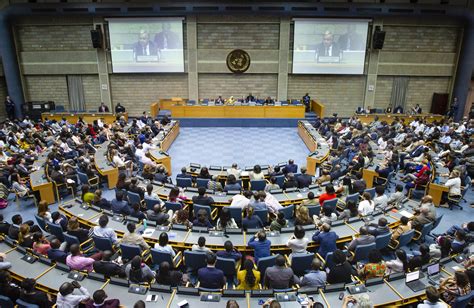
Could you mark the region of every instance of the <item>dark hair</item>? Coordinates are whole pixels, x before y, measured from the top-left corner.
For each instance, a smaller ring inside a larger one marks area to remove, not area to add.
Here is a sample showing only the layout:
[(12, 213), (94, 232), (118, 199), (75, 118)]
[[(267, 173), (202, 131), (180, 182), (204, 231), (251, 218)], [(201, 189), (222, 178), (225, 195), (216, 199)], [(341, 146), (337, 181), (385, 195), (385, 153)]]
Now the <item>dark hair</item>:
[(461, 287), (462, 288), (466, 287), (469, 283), (469, 279), (468, 275), (465, 272), (457, 271), (455, 273), (455, 278), (457, 286)]
[(382, 260), (383, 259), (381, 254), (379, 250), (375, 249), (374, 249), (370, 251), (368, 255), (368, 259), (370, 263), (380, 263)]
[(305, 230), (304, 229), (301, 225), (296, 225), (298, 226), (295, 226), (294, 234), (297, 239), (300, 239), (304, 238), (305, 234)]
[(198, 189), (198, 192), (199, 196), (203, 196), (206, 192), (206, 188), (202, 186), (201, 185)]
[(351, 217), (355, 217), (358, 216), (358, 208), (355, 201), (353, 200), (349, 200), (346, 205), (346, 208), (350, 211), (350, 215)]
[(135, 232), (136, 228), (136, 227), (135, 223), (131, 222), (130, 221), (127, 225), (127, 230), (131, 233)]
[(109, 221), (109, 219), (107, 215), (103, 214), (99, 219), (99, 225), (100, 227), (105, 228), (107, 225)]
[(85, 194), (89, 192), (89, 186), (87, 184), (83, 184), (81, 188), (82, 193), (81, 198), (84, 202), (84, 198)]
[(206, 260), (208, 265), (212, 265), (215, 264), (217, 259), (216, 254), (215, 254), (211, 252), (206, 254)]
[(379, 218), (378, 223), (378, 225), (383, 227), (387, 225), (388, 222), (386, 218), (382, 217), (383, 218)]
[(284, 256), (283, 256), (279, 254), (280, 255), (277, 255), (275, 262), (277, 266), (284, 266), (285, 264), (285, 260)]
[(383, 195), (385, 190), (383, 186), (381, 185), (379, 185), (375, 187), (375, 191), (377, 195)]
[(121, 190), (117, 190), (116, 195), (116, 200), (118, 201), (122, 201), (124, 196), (124, 192)]
[(198, 243), (199, 247), (204, 247), (206, 243), (206, 238), (204, 236), (200, 236), (198, 239)]
[(134, 256), (130, 263), (130, 265), (129, 278), (130, 282), (139, 283), (144, 282), (143, 279), (144, 279), (141, 266), (142, 265), (142, 261), (141, 257), (137, 255), (138, 256)]
[(223, 207), (221, 211), (219, 221), (219, 227), (220, 225), (221, 229), (225, 229), (229, 221), (231, 221), (232, 217), (231, 219), (230, 211), (227, 207)]
[(170, 200), (176, 199), (179, 195), (179, 188), (175, 187), (174, 187), (170, 189), (169, 196), (168, 196)]
[(335, 190), (333, 185), (332, 184), (328, 184), (325, 189), (327, 194), (335, 194)]
[(227, 240), (226, 242), (225, 240), (224, 247), (227, 252), (229, 252), (233, 250), (233, 245), (231, 241), (230, 240)]
[(159, 237), (159, 244), (162, 248), (163, 247), (167, 245), (169, 240), (168, 235), (166, 232), (162, 232)]
[(426, 294), (428, 301), (432, 303), (436, 303), (439, 301), (440, 297), (440, 295), (438, 291), (435, 287), (431, 286), (428, 286), (426, 289)]
[(402, 261), (403, 265), (404, 272), (407, 272), (408, 268), (408, 264), (407, 255), (405, 251), (401, 249), (399, 249), (396, 251), (396, 255), (399, 260)]
[(30, 292), (34, 290), (36, 284), (36, 280), (32, 278), (26, 278), (21, 282), (21, 286), (25, 291), (29, 293)]
[(20, 224), (22, 223), (22, 216), (19, 214), (15, 214), (17, 215), (12, 216), (12, 220), (13, 224), (21, 225)]
[(335, 264), (344, 264), (342, 263), (346, 262), (347, 258), (345, 253), (339, 249), (336, 249), (333, 253), (333, 260)]
[(236, 179), (235, 175), (231, 174), (229, 176), (228, 174), (227, 180), (227, 184), (234, 184), (236, 183)]
[(261, 173), (262, 172), (261, 167), (260, 165), (255, 165), (253, 168), (253, 172), (257, 174)]
[(245, 280), (246, 284), (252, 288), (255, 286), (256, 282), (256, 278), (253, 272), (254, 266), (253, 260), (247, 259), (244, 261), (244, 266), (243, 266), (246, 271)]
[(403, 216), (400, 218), (400, 222), (403, 224), (401, 225), (407, 225), (409, 223), (409, 219), (405, 216)]
[(153, 190), (153, 186), (152, 184), (148, 184), (146, 187), (147, 192), (150, 196)]
[(144, 301), (142, 300), (137, 301), (134, 305), (133, 308), (145, 308), (146, 306)]
[(308, 191), (307, 197), (310, 201), (311, 200), (315, 198), (315, 196), (313, 192), (311, 190), (309, 193)]
[(96, 290), (93, 294), (93, 299), (95, 304), (102, 304), (105, 300), (107, 297), (107, 296), (104, 290), (100, 289), (98, 290)]

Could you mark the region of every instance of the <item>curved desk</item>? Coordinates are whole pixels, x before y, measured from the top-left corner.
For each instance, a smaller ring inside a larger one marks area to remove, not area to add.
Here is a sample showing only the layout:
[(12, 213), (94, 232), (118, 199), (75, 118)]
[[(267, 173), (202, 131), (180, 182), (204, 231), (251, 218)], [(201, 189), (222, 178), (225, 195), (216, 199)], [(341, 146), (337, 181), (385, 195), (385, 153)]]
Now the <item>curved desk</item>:
[(117, 167), (114, 166), (112, 162), (110, 162), (107, 156), (108, 154), (108, 148), (110, 144), (110, 141), (107, 141), (97, 146), (94, 156), (94, 162), (97, 170), (102, 176), (107, 177), (109, 190), (115, 188), (116, 184), (118, 180), (118, 176), (119, 172)]
[(308, 148), (311, 152), (307, 158), (307, 173), (311, 175), (315, 175), (317, 167), (325, 161), (328, 157), (330, 153), (330, 149), (327, 142), (312, 125), (308, 121), (304, 120), (298, 122), (298, 133)]
[(86, 123), (91, 123), (95, 120), (99, 120), (99, 119), (103, 122), (108, 124), (112, 124), (117, 118), (117, 116), (124, 116), (126, 121), (128, 121), (128, 114), (127, 112), (119, 114), (112, 113), (108, 112), (102, 113), (98, 112), (94, 113), (89, 113), (85, 112), (81, 113), (63, 112), (56, 112), (52, 113), (47, 111), (46, 113), (42, 113), (42, 121), (46, 121), (44, 119), (60, 121), (64, 118), (70, 123), (77, 123), (80, 116)]
[(35, 171), (30, 174), (30, 184), (33, 191), (39, 191), (40, 200), (44, 200), (49, 204), (55, 203), (55, 197), (53, 183), (48, 180), (45, 170), (46, 161), (49, 154), (51, 150), (49, 149), (39, 155), (38, 159), (33, 163), (34, 168), (35, 167), (39, 169)]
[(374, 121), (375, 117), (378, 117), (379, 121), (384, 121), (390, 124), (396, 119), (401, 120), (408, 121), (412, 121), (417, 118), (420, 118), (429, 122), (439, 121), (444, 119), (445, 117), (444, 115), (430, 114), (418, 114), (414, 115), (404, 114), (387, 114), (383, 113), (381, 114), (369, 114), (365, 115), (355, 114), (354, 116), (364, 124), (368, 124)]

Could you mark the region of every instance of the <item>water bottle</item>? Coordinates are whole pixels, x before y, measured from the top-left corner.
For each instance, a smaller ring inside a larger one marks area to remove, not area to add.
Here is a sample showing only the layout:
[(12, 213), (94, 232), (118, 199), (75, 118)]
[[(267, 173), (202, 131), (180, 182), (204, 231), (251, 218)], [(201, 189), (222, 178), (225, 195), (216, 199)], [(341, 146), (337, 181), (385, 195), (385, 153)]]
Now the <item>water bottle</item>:
[(147, 220), (145, 219), (143, 219), (143, 223), (144, 229), (147, 229)]

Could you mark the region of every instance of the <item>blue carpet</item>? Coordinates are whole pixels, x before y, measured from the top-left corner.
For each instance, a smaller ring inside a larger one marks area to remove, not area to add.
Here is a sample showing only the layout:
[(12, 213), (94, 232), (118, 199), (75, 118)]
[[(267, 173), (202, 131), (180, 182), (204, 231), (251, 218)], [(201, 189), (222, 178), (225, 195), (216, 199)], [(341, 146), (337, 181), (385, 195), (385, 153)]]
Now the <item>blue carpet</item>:
[(257, 165), (275, 164), (293, 159), (300, 166), (306, 165), (306, 157), (309, 152), (306, 146), (298, 135), (296, 127), (290, 128), (236, 127), (209, 127), (189, 128), (185, 127), (180, 129), (180, 134), (171, 147), (169, 153), (172, 159), (172, 167), (173, 179), (179, 172), (181, 167), (189, 165), (190, 162), (208, 166), (212, 165), (223, 166), (228, 166), (235, 162), (241, 167)]

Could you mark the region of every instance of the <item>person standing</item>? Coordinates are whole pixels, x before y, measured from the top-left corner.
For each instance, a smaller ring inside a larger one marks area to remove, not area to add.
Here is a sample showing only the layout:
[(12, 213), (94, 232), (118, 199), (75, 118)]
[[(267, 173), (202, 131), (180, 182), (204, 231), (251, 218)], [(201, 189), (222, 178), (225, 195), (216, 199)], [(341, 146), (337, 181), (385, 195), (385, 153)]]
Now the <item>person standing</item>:
[(6, 96), (5, 103), (5, 108), (7, 115), (10, 120), (14, 120), (15, 118), (15, 106), (13, 100), (9, 97), (11, 96)]
[(305, 106), (305, 111), (308, 112), (310, 111), (310, 103), (311, 99), (309, 95), (309, 93), (306, 93), (303, 97), (302, 99), (303, 103)]

